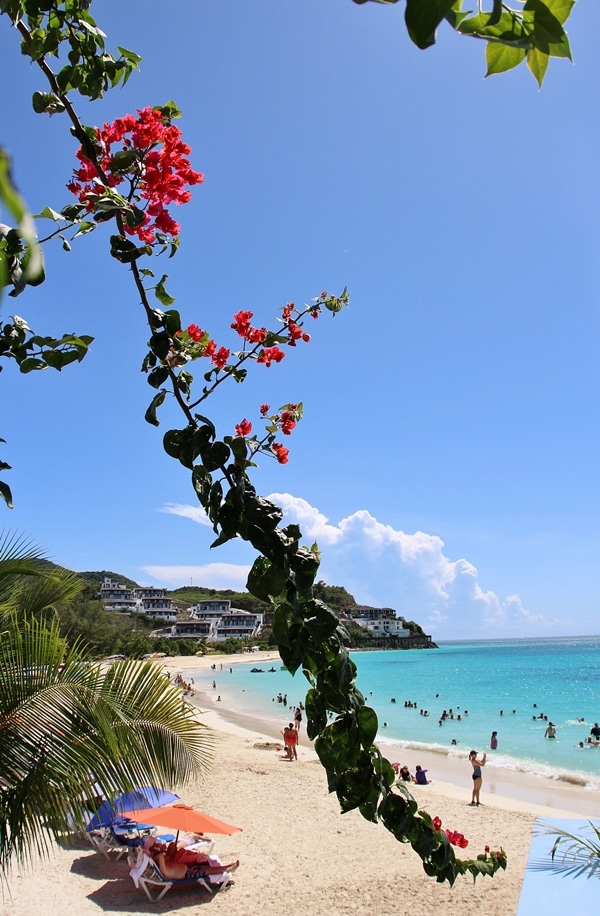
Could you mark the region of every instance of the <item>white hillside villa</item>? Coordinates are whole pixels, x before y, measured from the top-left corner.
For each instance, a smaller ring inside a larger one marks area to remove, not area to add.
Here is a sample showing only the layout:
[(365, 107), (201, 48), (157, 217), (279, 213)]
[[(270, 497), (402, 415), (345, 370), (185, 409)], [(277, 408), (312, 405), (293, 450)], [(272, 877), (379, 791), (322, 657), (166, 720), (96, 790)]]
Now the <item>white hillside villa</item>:
[(175, 623), (177, 619), (177, 613), (172, 601), (166, 594), (166, 590), (152, 586), (131, 588), (121, 584), (109, 577), (105, 577), (100, 589), (98, 596), (103, 603), (106, 610), (116, 611), (123, 613), (141, 613), (154, 620), (169, 623)]
[(404, 618), (396, 616), (396, 612), (390, 608), (377, 609), (366, 606), (355, 606), (351, 611), (352, 622), (368, 630), (373, 636), (382, 637), (390, 636), (401, 637), (410, 637), (410, 631), (405, 625)]
[(222, 599), (212, 599), (202, 601), (190, 608), (190, 618), (184, 621), (180, 621), (171, 627), (171, 638), (195, 638), (204, 637), (211, 642), (223, 642), (227, 639), (233, 637), (243, 639), (257, 636), (262, 626), (263, 620), (262, 614), (256, 614), (239, 609), (231, 608), (231, 601)]

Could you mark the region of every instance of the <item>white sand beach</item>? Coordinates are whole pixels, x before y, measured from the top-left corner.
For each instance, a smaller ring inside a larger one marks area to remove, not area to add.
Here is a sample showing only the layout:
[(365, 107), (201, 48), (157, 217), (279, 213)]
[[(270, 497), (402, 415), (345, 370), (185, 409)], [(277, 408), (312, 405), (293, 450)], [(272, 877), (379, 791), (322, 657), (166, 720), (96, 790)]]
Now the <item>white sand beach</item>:
[[(442, 819), (444, 826), (461, 832), (470, 840), (465, 856), (481, 853), (486, 844), (508, 852), (508, 869), (491, 879), (460, 878), (452, 889), (425, 876), (419, 859), (409, 847), (399, 844), (381, 825), (368, 824), (356, 811), (341, 816), (335, 796), (328, 795), (325, 774), (305, 734), (301, 733), (298, 762), (288, 763), (275, 746), (279, 738), (271, 723), (246, 719), (212, 697), (196, 694), (200, 718), (214, 730), (214, 764), (204, 781), (179, 789), (183, 801), (244, 829), (241, 833), (217, 838), (215, 851), (225, 860), (241, 859), (233, 887), (212, 897), (202, 890), (172, 890), (159, 903), (151, 903), (131, 882), (126, 861), (108, 861), (83, 841), (57, 850), (48, 861), (27, 872), (14, 872), (10, 882), (10, 897), (5, 894), (2, 911), (13, 916), (61, 916), (66, 912), (82, 916), (102, 911), (123, 913), (208, 912), (245, 916), (252, 913), (275, 914), (288, 909), (313, 915), (362, 914), (428, 916), (433, 909), (449, 907), (458, 916), (476, 911), (487, 916), (515, 916), (535, 818), (600, 817), (600, 801), (587, 789), (512, 774), (484, 773), (481, 808), (470, 808), (469, 765), (435, 754), (403, 759), (413, 770), (416, 761), (429, 768), (434, 783), (410, 788), (421, 806)], [(209, 666), (215, 657), (200, 659), (162, 659), (170, 672)], [(228, 665), (249, 660), (247, 655), (226, 658)], [(257, 662), (279, 658), (274, 653), (256, 655)]]

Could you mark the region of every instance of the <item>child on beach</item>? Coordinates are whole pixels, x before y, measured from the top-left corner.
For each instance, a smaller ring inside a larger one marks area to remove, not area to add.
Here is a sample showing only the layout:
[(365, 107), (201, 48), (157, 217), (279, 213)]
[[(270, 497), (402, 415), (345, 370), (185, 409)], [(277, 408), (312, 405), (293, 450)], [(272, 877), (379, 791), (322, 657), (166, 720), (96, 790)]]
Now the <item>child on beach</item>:
[(497, 731), (493, 731), (491, 735), (490, 743), (490, 747), (492, 750), (496, 750), (498, 746)]

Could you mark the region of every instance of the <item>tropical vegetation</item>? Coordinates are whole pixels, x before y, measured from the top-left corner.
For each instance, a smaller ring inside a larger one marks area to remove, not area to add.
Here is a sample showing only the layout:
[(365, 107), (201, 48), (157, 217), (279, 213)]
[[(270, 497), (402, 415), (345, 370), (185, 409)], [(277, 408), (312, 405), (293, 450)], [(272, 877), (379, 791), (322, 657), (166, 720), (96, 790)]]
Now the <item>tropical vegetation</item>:
[(211, 736), (196, 718), (192, 707), (181, 701), (181, 694), (152, 662), (124, 661), (105, 667), (89, 661), (84, 644), (77, 640), (70, 642), (61, 635), (53, 613), (53, 604), (71, 599), (81, 586), (75, 574), (38, 565), (41, 554), (35, 545), (5, 533), (0, 539), (0, 881), (6, 881), (11, 866), (25, 864), (48, 851), (50, 844), (77, 826), (83, 827), (90, 816), (85, 803), (102, 793), (108, 797), (150, 783), (167, 787), (187, 781), (205, 771), (211, 759)]

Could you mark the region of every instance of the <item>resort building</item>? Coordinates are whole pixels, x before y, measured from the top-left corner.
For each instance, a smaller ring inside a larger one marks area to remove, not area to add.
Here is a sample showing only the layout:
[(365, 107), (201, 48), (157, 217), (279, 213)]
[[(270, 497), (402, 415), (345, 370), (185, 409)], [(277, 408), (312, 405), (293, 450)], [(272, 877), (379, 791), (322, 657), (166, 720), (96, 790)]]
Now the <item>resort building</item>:
[(404, 618), (396, 616), (396, 612), (390, 608), (379, 609), (366, 606), (357, 606), (349, 611), (353, 624), (362, 627), (374, 636), (379, 637), (391, 636), (404, 638), (410, 636), (410, 630), (406, 628)]
[(117, 611), (123, 613), (141, 613), (152, 619), (169, 623), (174, 623), (177, 619), (177, 613), (172, 601), (167, 595), (165, 589), (152, 586), (131, 588), (121, 584), (109, 577), (105, 577), (100, 589), (98, 596), (103, 603), (106, 610)]
[(257, 636), (262, 626), (263, 619), (261, 614), (255, 614), (239, 609), (231, 608), (231, 602), (227, 600), (210, 599), (201, 602), (190, 608), (190, 619), (177, 622), (171, 629), (171, 637), (176, 638), (197, 638), (201, 636), (212, 642), (223, 642), (229, 638), (247, 639)]

